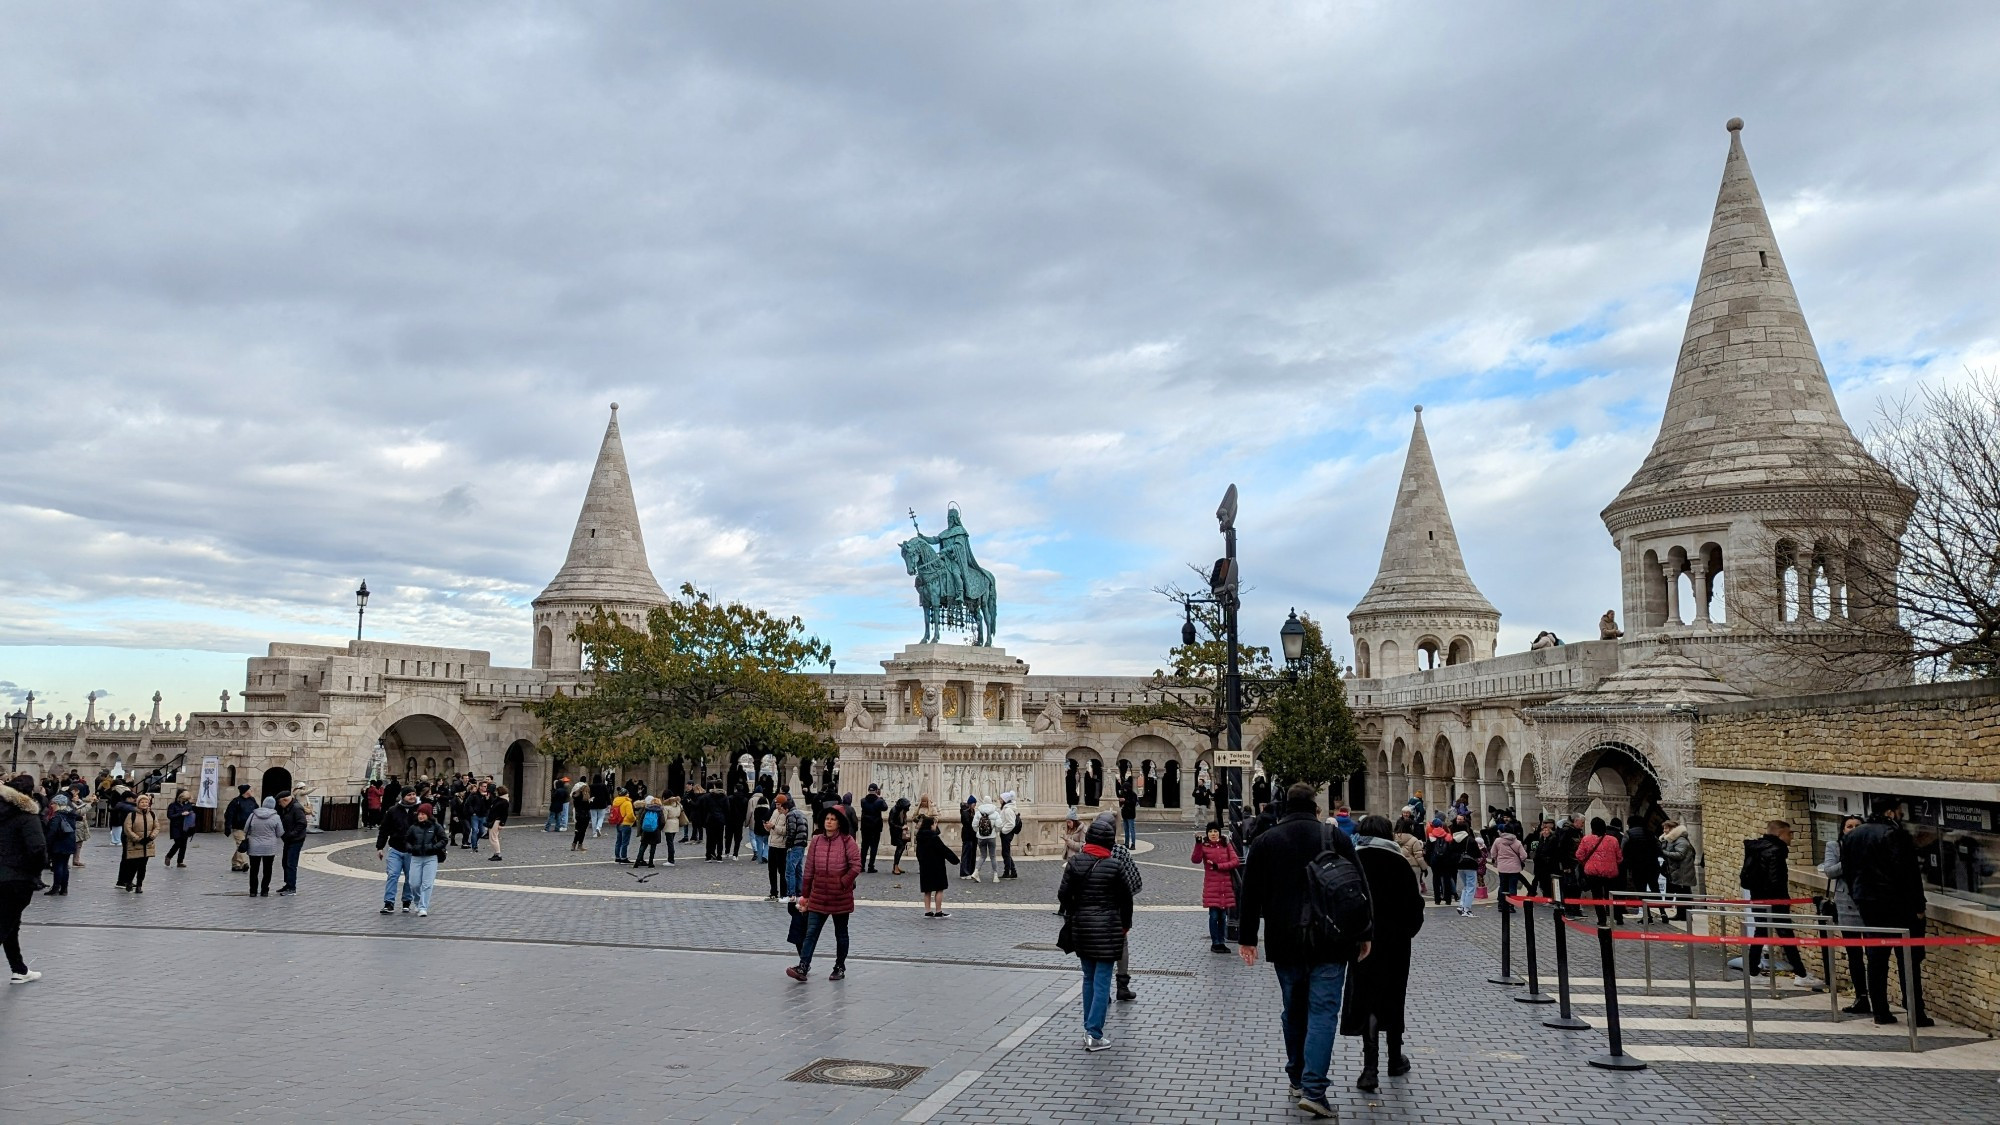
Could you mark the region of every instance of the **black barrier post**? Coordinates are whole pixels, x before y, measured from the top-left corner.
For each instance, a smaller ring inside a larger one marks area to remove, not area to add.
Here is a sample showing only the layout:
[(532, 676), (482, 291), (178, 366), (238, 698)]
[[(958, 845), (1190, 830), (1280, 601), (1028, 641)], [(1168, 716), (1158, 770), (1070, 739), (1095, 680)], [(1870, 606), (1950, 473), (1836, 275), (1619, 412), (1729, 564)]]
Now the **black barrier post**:
[[(1524, 931), (1525, 955), (1527, 963), (1528, 983), (1527, 991), (1514, 997), (1517, 1002), (1536, 1004), (1554, 1003), (1553, 998), (1540, 991), (1538, 963), (1535, 944), (1534, 905), (1532, 901), (1521, 902)], [(1558, 918), (1557, 925), (1561, 924)]]
[(1617, 993), (1617, 980), (1614, 959), (1612, 931), (1608, 923), (1600, 923), (1597, 931), (1602, 965), (1602, 977), (1609, 1047), (1609, 1052), (1588, 1059), (1589, 1065), (1601, 1069), (1627, 1071), (1646, 1069), (1647, 1063), (1623, 1052)]
[(1511, 967), (1511, 913), (1506, 895), (1502, 894), (1497, 911), (1502, 928), (1500, 967), (1498, 975), (1487, 978), (1488, 983), (1516, 987), (1522, 983), (1521, 979), (1513, 974)]
[(1558, 980), (1559, 1010), (1557, 1016), (1543, 1021), (1546, 1027), (1565, 1030), (1586, 1030), (1590, 1028), (1590, 1024), (1572, 1015), (1571, 1006), (1566, 933), (1567, 922), (1558, 912), (1555, 918), (1556, 955)]

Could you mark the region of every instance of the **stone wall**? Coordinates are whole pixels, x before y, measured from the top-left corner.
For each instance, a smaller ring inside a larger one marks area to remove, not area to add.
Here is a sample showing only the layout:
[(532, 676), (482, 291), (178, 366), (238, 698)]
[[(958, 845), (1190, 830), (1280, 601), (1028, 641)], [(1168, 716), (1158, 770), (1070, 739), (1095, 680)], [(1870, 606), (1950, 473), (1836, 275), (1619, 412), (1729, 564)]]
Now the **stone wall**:
[[(1703, 778), (1698, 785), (1709, 845), (1704, 861), (1707, 893), (1734, 896), (1745, 841), (1762, 835), (1766, 821), (1783, 818), (1794, 825), (1791, 890), (1795, 898), (1827, 894), (1826, 882), (1815, 869), (1823, 843), (1812, 838), (1808, 789), (1776, 774), (1990, 783), (2000, 776), (2000, 684), (1978, 681), (1703, 706), (1695, 734), (1696, 769), (1769, 771), (1771, 783)], [(1926, 1003), (1937, 1017), (1991, 1034), (2000, 1034), (2000, 946), (1938, 948), (1928, 953), (1922, 974)], [(1941, 935), (2000, 933), (2000, 921), (1983, 916), (1991, 912), (1958, 908), (1932, 891), (1928, 930)], [(1842, 991), (1853, 991), (1844, 956), (1836, 952), (1833, 972)], [(1711, 931), (1741, 932), (1734, 919), (1711, 919)], [(1807, 966), (1816, 975), (1821, 971), (1817, 951), (1807, 951)], [(1900, 997), (1901, 977), (1892, 969), (1890, 989)]]
[(1923, 779), (1992, 781), (2000, 778), (2000, 682), (1980, 680), (1855, 692), (1705, 705), (1696, 734), (1696, 766), (1738, 769)]

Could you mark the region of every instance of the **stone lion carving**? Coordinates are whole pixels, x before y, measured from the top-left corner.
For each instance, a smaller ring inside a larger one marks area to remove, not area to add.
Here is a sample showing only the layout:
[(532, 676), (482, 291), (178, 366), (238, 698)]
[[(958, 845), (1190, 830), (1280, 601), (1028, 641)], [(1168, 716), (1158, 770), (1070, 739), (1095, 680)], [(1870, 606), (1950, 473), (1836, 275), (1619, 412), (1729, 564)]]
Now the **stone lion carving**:
[(1038, 714), (1032, 725), (1033, 733), (1054, 733), (1059, 734), (1064, 732), (1063, 719), (1065, 715), (1058, 699), (1052, 696), (1046, 705)]
[(942, 691), (935, 685), (926, 685), (923, 689), (919, 707), (919, 713), (921, 721), (921, 729), (927, 732), (937, 732), (938, 722), (943, 710)]
[(842, 729), (850, 731), (872, 731), (874, 727), (874, 719), (858, 699), (850, 697), (847, 702), (843, 711)]

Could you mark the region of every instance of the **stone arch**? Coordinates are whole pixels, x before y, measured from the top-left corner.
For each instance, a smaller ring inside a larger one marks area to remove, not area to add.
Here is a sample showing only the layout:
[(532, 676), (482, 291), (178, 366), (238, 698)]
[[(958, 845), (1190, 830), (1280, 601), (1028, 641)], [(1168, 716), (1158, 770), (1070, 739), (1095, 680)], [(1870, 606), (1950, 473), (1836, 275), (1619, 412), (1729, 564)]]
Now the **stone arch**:
[(1144, 785), (1141, 801), (1143, 807), (1159, 807), (1162, 796), (1164, 766), (1169, 761), (1179, 762), (1181, 755), (1177, 746), (1163, 736), (1148, 733), (1138, 735), (1126, 741), (1119, 751), (1120, 760), (1131, 762), (1131, 776), (1142, 780)]
[(1476, 826), (1485, 819), (1487, 801), (1485, 787), (1482, 781), (1477, 755), (1468, 750), (1461, 761), (1460, 791), (1468, 800), (1469, 815)]
[(1484, 769), (1482, 779), (1486, 791), (1482, 799), (1484, 804), (1504, 809), (1515, 804), (1508, 775), (1509, 759), (1509, 749), (1505, 737), (1495, 734), (1489, 740), (1486, 748)]
[(1521, 758), (1517, 778), (1518, 803), (1517, 815), (1524, 825), (1532, 827), (1544, 816), (1539, 788), (1540, 784), (1535, 756), (1525, 753)]
[[(402, 698), (388, 705), (369, 719), (356, 761), (350, 765), (352, 778), (364, 777), (377, 740), (383, 741), (391, 767), (412, 757), (419, 759), (418, 773), (434, 775), (445, 770), (442, 761), (449, 759), (454, 770), (484, 773), (494, 772), (499, 763), (499, 748), (486, 746), (480, 737), (481, 725), (450, 700), (431, 696)], [(433, 757), (439, 761), (434, 770), (423, 763)], [(487, 768), (481, 770), (481, 759), (485, 757)]]
[(1094, 807), (1102, 805), (1105, 786), (1105, 759), (1095, 747), (1077, 746), (1066, 752), (1065, 779), (1065, 793), (1071, 806)]
[(1403, 673), (1408, 670), (1400, 665), (1400, 646), (1393, 640), (1382, 640), (1377, 647), (1376, 659), (1380, 666), (1377, 676), (1382, 677), (1392, 677)]
[(1641, 739), (1615, 729), (1599, 729), (1580, 735), (1566, 747), (1562, 764), (1563, 774), (1551, 776), (1563, 783), (1566, 811), (1582, 812), (1586, 817), (1622, 818), (1629, 824), (1635, 817), (1646, 820), (1656, 829), (1666, 816), (1662, 803), (1662, 774)]
[(1425, 635), (1416, 641), (1416, 667), (1418, 671), (1432, 670), (1444, 666), (1444, 644), (1434, 635)]
[(1430, 765), (1430, 778), (1426, 788), (1435, 791), (1435, 800), (1426, 802), (1442, 808), (1448, 808), (1455, 800), (1458, 792), (1454, 776), (1457, 765), (1455, 750), (1446, 734), (1438, 734), (1434, 740), (1428, 760)]
[(1449, 666), (1469, 662), (1476, 658), (1473, 643), (1469, 637), (1459, 635), (1452, 639), (1446, 651), (1445, 664)]
[(1371, 674), (1370, 665), (1370, 648), (1366, 639), (1356, 638), (1354, 643), (1356, 667), (1356, 675), (1360, 678), (1370, 678)]
[(549, 669), (553, 655), (553, 632), (550, 626), (545, 624), (536, 629), (534, 645), (533, 667), (540, 669)]

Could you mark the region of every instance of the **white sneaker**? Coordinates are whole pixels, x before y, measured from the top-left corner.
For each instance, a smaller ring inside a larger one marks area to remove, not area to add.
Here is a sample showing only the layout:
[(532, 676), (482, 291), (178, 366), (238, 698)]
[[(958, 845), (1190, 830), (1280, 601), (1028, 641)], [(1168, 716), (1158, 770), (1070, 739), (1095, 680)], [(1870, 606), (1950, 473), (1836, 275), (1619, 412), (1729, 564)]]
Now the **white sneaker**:
[(677, 865), (672, 861), (665, 861), (664, 866), (670, 867), (674, 867)]
[(1825, 987), (1824, 982), (1808, 974), (1801, 976), (1794, 976), (1794, 983), (1803, 988), (1816, 991), (1824, 991)]
[(42, 974), (38, 971), (30, 970), (24, 973), (13, 973), (10, 978), (10, 984), (22, 984), (31, 983), (42, 978)]
[(428, 913), (427, 908), (421, 908), (417, 910), (417, 917), (427, 917)]
[(976, 872), (966, 877), (968, 880), (974, 882), (980, 882), (980, 877)]
[(1296, 1104), (1298, 1108), (1310, 1115), (1322, 1118), (1334, 1119), (1338, 1118), (1337, 1110), (1322, 1100), (1315, 1100), (1302, 1095)]
[(1090, 1052), (1098, 1052), (1110, 1049), (1111, 1043), (1107, 1038), (1092, 1038), (1086, 1045), (1086, 1050)]

